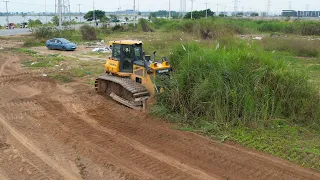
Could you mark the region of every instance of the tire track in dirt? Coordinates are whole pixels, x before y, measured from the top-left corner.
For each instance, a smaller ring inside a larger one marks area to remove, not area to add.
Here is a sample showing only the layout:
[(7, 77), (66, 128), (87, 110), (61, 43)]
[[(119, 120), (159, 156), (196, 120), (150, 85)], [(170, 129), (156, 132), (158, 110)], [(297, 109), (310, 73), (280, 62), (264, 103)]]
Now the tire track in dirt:
[(0, 122), (10, 134), (14, 137), (29, 150), (33, 153), (35, 154), (47, 164), (57, 171), (58, 172), (63, 176), (68, 179), (79, 179), (77, 175), (74, 174), (69, 172), (69, 171), (62, 167), (56, 162), (45, 154), (33, 144), (31, 140), (28, 139), (28, 138), (17, 131), (8, 123), (6, 122), (2, 116), (1, 114), (0, 117)]
[[(203, 179), (276, 179), (311, 179), (320, 179), (319, 173), (300, 168), (296, 168), (282, 161), (277, 161), (264, 155), (259, 156), (255, 153), (230, 145), (220, 144), (195, 134), (172, 130), (164, 122), (158, 121), (142, 113), (130, 110), (96, 94), (86, 86), (73, 83), (69, 88), (58, 85), (55, 81), (28, 73), (15, 73), (14, 64), (9, 71), (4, 71), (12, 62), (3, 66), (2, 74), (6, 72), (6, 76), (0, 76), (0, 108), (0, 125), (3, 124), (8, 134), (9, 147), (0, 154), (0, 170), (6, 170), (5, 176), (21, 179), (27, 178), (36, 179), (81, 179), (91, 180), (106, 179), (110, 180), (121, 179), (168, 179), (172, 180)], [(4, 62), (0, 56), (0, 61)]]
[[(155, 159), (148, 156), (141, 152), (134, 149), (124, 142), (122, 142), (115, 138), (105, 133), (99, 133), (93, 128), (89, 126), (83, 121), (74, 115), (64, 111), (63, 106), (58, 102), (52, 100), (48, 100), (45, 102), (43, 102), (43, 108), (53, 109), (59, 113), (60, 117), (53, 111), (49, 112), (53, 114), (58, 121), (69, 129), (68, 133), (73, 135), (72, 136), (80, 142), (85, 142), (88, 147), (92, 147), (97, 151), (93, 154), (101, 154), (98, 156), (110, 156), (110, 163), (117, 165), (121, 169), (130, 174), (134, 174), (139, 177), (143, 179), (147, 179), (151, 178), (162, 177), (162, 179), (172, 179), (176, 173), (180, 173), (175, 168), (171, 167), (166, 164), (159, 162)], [(180, 176), (181, 179), (189, 179), (191, 178), (182, 173)]]
[[(212, 141), (209, 141), (192, 134), (183, 132), (175, 132), (166, 128), (162, 128), (164, 123), (146, 121), (148, 118), (143, 118), (135, 117), (131, 120), (125, 117), (126, 113), (123, 111), (119, 112), (115, 115), (107, 112), (117, 111), (115, 106), (114, 110), (105, 106), (89, 112), (89, 116), (97, 120), (100, 126), (107, 127), (114, 130), (120, 134), (127, 136), (149, 146), (150, 148), (157, 149), (166, 154), (179, 159), (183, 159), (188, 162), (193, 162), (193, 163), (207, 172), (211, 172), (219, 176), (227, 178), (246, 179), (259, 179), (263, 176), (267, 178), (272, 174), (275, 177), (272, 179), (284, 179), (289, 176), (292, 179), (319, 179), (320, 177), (318, 173), (310, 173), (310, 171), (304, 171), (298, 172), (288, 167), (285, 163), (277, 164), (266, 159), (262, 159), (258, 158), (252, 154), (248, 154), (225, 146), (223, 144), (219, 145)], [(114, 121), (115, 118), (119, 120)], [(191, 148), (192, 146), (198, 148)]]
[(0, 167), (0, 179), (3, 180), (9, 180), (9, 179), (2, 169)]
[(10, 60), (11, 59), (6, 60), (0, 67), (0, 75), (1, 77), (3, 73), (6, 66), (9, 64)]
[(186, 165), (171, 157), (165, 155), (149, 148), (141, 143), (122, 135), (117, 133), (116, 131), (109, 129), (108, 128), (99, 126), (98, 122), (95, 120), (84, 114), (80, 115), (80, 118), (86, 122), (96, 130), (104, 132), (112, 136), (114, 136), (121, 141), (126, 143), (135, 149), (142, 152), (151, 157), (155, 158), (160, 161), (165, 163), (169, 166), (173, 166), (183, 172), (198, 179), (213, 179), (211, 180), (219, 179), (219, 177), (210, 176), (204, 172)]

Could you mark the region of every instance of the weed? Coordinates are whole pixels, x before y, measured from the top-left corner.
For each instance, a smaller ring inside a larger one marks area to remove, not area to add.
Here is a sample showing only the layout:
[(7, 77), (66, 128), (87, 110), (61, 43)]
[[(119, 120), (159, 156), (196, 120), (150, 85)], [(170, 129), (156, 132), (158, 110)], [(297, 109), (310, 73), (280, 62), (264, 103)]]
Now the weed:
[(91, 26), (87, 25), (84, 25), (80, 27), (80, 30), (82, 37), (83, 40), (96, 40), (97, 38), (97, 33), (95, 28)]
[(150, 23), (146, 20), (141, 18), (140, 20), (139, 18), (139, 25), (142, 31), (145, 32), (153, 32), (154, 31), (151, 27)]

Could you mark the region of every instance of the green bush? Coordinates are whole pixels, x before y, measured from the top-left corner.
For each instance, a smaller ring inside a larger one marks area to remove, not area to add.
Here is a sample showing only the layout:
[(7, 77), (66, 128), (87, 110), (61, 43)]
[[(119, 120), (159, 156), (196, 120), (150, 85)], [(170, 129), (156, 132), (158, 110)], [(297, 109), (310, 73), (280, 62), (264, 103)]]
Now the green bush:
[(150, 23), (146, 20), (141, 18), (140, 20), (139, 18), (139, 25), (140, 29), (144, 32), (154, 32), (154, 31), (151, 27)]
[(96, 40), (97, 38), (97, 32), (95, 28), (91, 26), (88, 25), (84, 25), (80, 27), (80, 30), (82, 37), (83, 40)]
[(320, 23), (318, 22), (305, 22), (301, 24), (301, 34), (304, 35), (320, 35)]
[[(35, 37), (37, 40), (35, 41), (45, 41), (52, 38), (64, 38), (68, 39), (72, 41), (79, 41), (80, 39), (80, 37), (78, 37), (78, 32), (74, 29), (65, 27), (64, 29), (60, 31), (57, 27), (45, 26), (41, 26), (43, 27), (39, 27), (32, 29), (32, 33)], [(29, 46), (32, 44), (29, 39), (29, 42), (25, 42), (25, 45)]]
[(235, 45), (222, 48), (204, 47), (195, 43), (191, 43), (184, 45), (180, 45), (174, 48), (171, 57), (169, 58), (174, 70), (169, 85), (156, 82), (166, 90), (157, 97), (157, 102), (159, 106), (165, 107), (168, 112), (174, 114), (179, 114), (185, 118), (180, 120), (184, 123), (196, 124), (204, 120), (210, 123), (226, 126), (240, 124), (245, 124), (249, 126), (261, 126), (266, 121), (274, 119), (288, 119), (298, 123), (303, 123), (318, 126), (320, 122), (318, 118), (319, 112), (319, 98), (318, 91), (308, 82), (308, 78), (303, 74), (290, 69), (284, 60), (279, 59), (275, 59), (273, 55), (246, 43), (238, 42)]
[(118, 25), (116, 25), (112, 27), (112, 31), (124, 31), (124, 27), (120, 25), (116, 24)]
[(45, 26), (43, 27), (34, 28), (32, 31), (33, 35), (37, 38), (52, 38), (58, 35), (59, 33), (59, 32), (58, 28), (54, 27)]

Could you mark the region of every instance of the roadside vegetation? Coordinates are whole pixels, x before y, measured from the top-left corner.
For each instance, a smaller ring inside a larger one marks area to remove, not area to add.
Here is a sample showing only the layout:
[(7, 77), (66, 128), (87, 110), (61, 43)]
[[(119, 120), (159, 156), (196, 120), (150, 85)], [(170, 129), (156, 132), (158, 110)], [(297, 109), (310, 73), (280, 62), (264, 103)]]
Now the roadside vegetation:
[[(225, 18), (221, 17), (195, 20), (181, 19), (170, 20), (153, 18), (151, 22), (141, 19), (136, 29), (131, 25), (119, 25), (112, 27), (105, 25), (100, 28), (83, 26), (80, 31), (69, 29), (58, 31), (54, 28), (43, 27), (32, 33), (34, 37), (24, 42), (26, 47), (43, 45), (46, 39), (58, 36), (63, 37), (78, 43), (93, 41), (120, 39), (138, 39), (144, 41), (144, 50), (148, 55), (157, 50), (157, 57), (168, 56), (174, 70), (169, 83), (158, 82), (165, 88), (165, 92), (157, 96), (155, 105), (150, 110), (151, 114), (162, 117), (179, 125), (178, 129), (200, 133), (222, 141), (230, 140), (255, 149), (286, 159), (304, 166), (320, 170), (320, 101), (319, 96), (320, 80), (320, 27), (320, 22), (298, 21), (259, 21)], [(85, 78), (91, 83), (95, 75), (103, 72), (102, 62), (86, 62), (66, 63), (74, 60), (59, 56), (47, 57), (38, 57), (37, 53), (21, 48), (20, 52), (26, 53), (41, 62), (31, 65), (35, 60), (22, 62), (28, 67), (36, 66), (53, 68), (60, 63), (65, 63), (69, 66), (62, 66), (52, 73), (52, 77), (66, 83), (71, 81), (75, 78)], [(252, 37), (240, 39), (239, 36), (257, 34), (262, 35), (262, 40), (253, 40)], [(68, 70), (60, 72), (61, 67)]]

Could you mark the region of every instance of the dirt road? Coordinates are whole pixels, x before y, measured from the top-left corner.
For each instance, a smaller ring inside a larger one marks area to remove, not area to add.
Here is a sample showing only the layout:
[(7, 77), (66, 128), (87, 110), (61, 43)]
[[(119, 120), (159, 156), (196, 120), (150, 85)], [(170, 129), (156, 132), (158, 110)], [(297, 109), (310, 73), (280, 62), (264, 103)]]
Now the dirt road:
[(183, 180), (192, 179), (206, 179), (210, 180), (219, 179), (250, 179), (254, 180), (261, 179), (302, 179), (320, 179), (320, 175), (316, 172), (302, 168), (278, 159), (235, 146), (219, 143), (194, 134), (170, 129), (168, 124), (150, 117), (146, 114), (128, 109), (108, 99), (103, 98), (95, 93), (93, 88), (76, 82), (65, 85), (59, 85), (53, 80), (30, 73), (20, 67), (20, 57), (10, 52), (1, 52), (0, 57), (0, 179), (89, 179), (96, 180), (103, 179), (107, 180), (122, 179), (179, 179)]

